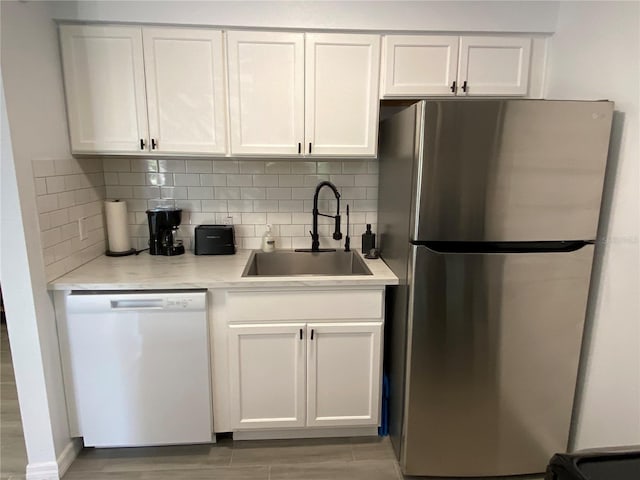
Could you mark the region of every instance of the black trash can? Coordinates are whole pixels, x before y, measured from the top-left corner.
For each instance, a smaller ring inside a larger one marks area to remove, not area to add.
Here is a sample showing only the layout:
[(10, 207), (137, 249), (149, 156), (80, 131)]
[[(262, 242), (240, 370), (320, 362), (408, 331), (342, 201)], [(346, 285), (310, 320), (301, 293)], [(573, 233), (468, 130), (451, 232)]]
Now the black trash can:
[(545, 480), (640, 480), (640, 451), (626, 451), (593, 452), (570, 454), (557, 454), (552, 457), (546, 470)]

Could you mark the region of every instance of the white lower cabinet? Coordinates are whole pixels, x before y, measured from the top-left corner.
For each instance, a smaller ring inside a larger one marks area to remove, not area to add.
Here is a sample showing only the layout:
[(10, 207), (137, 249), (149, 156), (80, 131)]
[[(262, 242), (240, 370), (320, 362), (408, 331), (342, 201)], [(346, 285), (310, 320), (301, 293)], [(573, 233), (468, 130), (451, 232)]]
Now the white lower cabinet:
[[(266, 429), (281, 430), (304, 427), (377, 427), (380, 419), (380, 392), (382, 364), (383, 289), (359, 289), (336, 291), (300, 291), (271, 291), (232, 292), (228, 297), (228, 357), (230, 417), (232, 431), (246, 431)], [(346, 301), (345, 293), (351, 293), (351, 302)]]
[(376, 426), (379, 422), (379, 408), (382, 322), (333, 323), (310, 323), (229, 325), (229, 335), (231, 402), (231, 415), (234, 429), (290, 428), (308, 426)]

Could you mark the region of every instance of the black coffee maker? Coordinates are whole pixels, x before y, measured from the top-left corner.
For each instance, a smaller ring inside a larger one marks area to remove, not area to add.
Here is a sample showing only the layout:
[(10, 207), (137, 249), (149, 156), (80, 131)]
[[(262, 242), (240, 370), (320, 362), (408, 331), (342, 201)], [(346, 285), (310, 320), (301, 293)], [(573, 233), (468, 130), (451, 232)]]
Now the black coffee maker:
[(181, 221), (182, 209), (168, 208), (154, 208), (146, 211), (148, 217), (149, 231), (150, 236), (149, 245), (149, 253), (152, 255), (163, 255), (170, 256), (184, 254), (185, 250), (182, 241), (176, 238), (176, 234)]

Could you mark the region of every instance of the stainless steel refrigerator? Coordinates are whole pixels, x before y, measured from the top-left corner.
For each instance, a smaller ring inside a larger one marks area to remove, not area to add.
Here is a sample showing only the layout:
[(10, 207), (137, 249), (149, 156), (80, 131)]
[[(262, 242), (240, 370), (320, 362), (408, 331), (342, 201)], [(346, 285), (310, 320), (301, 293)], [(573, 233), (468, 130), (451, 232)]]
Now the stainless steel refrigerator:
[(419, 101), (380, 123), (379, 226), (381, 256), (401, 280), (388, 294), (385, 367), (390, 379), (390, 435), (404, 474), (443, 477), (498, 476), (543, 472), (552, 454), (567, 448), (606, 162), (613, 109), (611, 101), (467, 100)]

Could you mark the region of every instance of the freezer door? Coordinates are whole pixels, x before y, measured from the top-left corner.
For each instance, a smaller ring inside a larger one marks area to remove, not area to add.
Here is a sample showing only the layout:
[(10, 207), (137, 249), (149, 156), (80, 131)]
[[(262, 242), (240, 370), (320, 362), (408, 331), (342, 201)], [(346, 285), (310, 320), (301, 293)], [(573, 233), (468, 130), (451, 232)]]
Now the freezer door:
[(613, 109), (612, 102), (516, 100), (443, 101), (427, 101), (422, 167), (418, 176), (419, 206), (414, 214), (420, 218), (412, 233), (412, 239), (422, 241), (533, 241), (595, 239), (596, 235)]
[(560, 253), (463, 254), (434, 252), (425, 247), (413, 247), (414, 279), (410, 300), (406, 400), (401, 464), (406, 475), (449, 476), (494, 476), (538, 473), (543, 471), (554, 452), (566, 451), (572, 410), (594, 246), (588, 245), (574, 252)]

